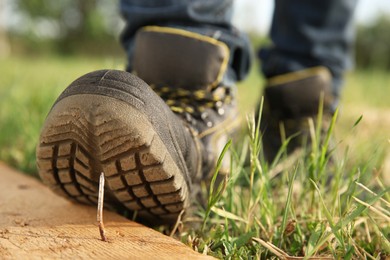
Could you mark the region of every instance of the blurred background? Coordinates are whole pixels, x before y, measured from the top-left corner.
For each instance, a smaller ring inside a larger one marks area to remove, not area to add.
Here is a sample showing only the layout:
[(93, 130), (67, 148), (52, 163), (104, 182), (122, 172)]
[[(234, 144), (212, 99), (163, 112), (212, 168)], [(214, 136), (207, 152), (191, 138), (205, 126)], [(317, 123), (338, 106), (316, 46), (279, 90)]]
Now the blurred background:
[[(0, 160), (32, 174), (36, 174), (35, 157), (35, 148), (44, 119), (55, 99), (74, 79), (93, 70), (108, 68), (113, 69), (124, 69), (126, 61), (124, 52), (118, 41), (120, 32), (124, 25), (119, 15), (117, 1), (95, 0), (0, 0)], [(377, 168), (390, 173), (390, 157), (386, 156), (389, 145), (390, 113), (390, 103), (387, 99), (390, 83), (390, 0), (360, 0), (356, 14), (357, 39), (356, 44), (356, 69), (348, 74), (343, 101), (343, 110), (339, 126), (344, 146), (348, 146), (348, 142), (354, 144), (351, 163), (352, 167), (363, 164), (367, 161)], [(273, 0), (236, 0), (235, 4), (234, 23), (240, 28), (249, 33), (255, 47), (268, 42), (267, 36), (272, 14)], [(243, 112), (252, 109), (260, 95), (264, 80), (258, 72), (258, 64), (255, 65), (249, 79), (240, 84), (241, 98), (249, 102), (241, 102)], [(362, 116), (359, 124), (364, 124), (357, 134), (353, 124)], [(375, 154), (375, 159), (369, 159)]]
[[(31, 55), (54, 54), (66, 55), (75, 54), (100, 55), (122, 55), (118, 40), (118, 36), (124, 24), (118, 14), (116, 2), (101, 0), (64, 0), (60, 1), (42, 0), (0, 0), (0, 55), (3, 57), (11, 55)], [(373, 66), (386, 69), (390, 68), (390, 33), (384, 33), (390, 30), (390, 0), (360, 0), (356, 13), (357, 38), (356, 49), (356, 57), (357, 67), (362, 68)], [(273, 0), (236, 0), (235, 4), (234, 23), (240, 28), (248, 32), (254, 37), (266, 37), (270, 25), (273, 6)]]
[(0, 0), (0, 49), (3, 56), (8, 55), (68, 54), (83, 53), (93, 55), (97, 54), (118, 53), (118, 46), (116, 42), (120, 30), (123, 25), (118, 14), (116, 2), (100, 0), (64, 0), (60, 1), (40, 0)]

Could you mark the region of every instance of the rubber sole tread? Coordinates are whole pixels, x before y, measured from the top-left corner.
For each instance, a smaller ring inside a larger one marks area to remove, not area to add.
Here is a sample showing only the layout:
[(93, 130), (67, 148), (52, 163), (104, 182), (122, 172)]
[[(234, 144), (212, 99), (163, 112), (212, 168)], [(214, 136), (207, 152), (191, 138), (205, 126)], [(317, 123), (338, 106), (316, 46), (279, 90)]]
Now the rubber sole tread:
[(135, 108), (117, 99), (105, 96), (93, 94), (81, 94), (64, 98), (55, 104), (48, 116), (42, 131), (39, 144), (37, 148), (37, 163), (40, 175), (43, 181), (59, 194), (78, 202), (90, 204), (97, 204), (98, 178), (101, 172), (105, 174), (107, 191), (115, 197), (115, 201), (106, 201), (109, 205), (117, 203), (131, 211), (138, 211), (141, 217), (149, 219), (157, 219), (166, 222), (174, 222), (179, 214), (188, 204), (188, 187), (180, 171), (164, 145), (164, 143), (156, 133), (148, 120)]

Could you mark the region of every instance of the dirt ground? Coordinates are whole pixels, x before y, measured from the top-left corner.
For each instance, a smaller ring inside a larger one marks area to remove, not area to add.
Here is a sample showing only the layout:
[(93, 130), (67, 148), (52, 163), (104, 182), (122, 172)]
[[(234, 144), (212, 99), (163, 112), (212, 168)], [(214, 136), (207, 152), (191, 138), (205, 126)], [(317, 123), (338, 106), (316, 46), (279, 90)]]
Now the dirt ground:
[(0, 162), (0, 259), (56, 259), (61, 258), (84, 259), (198, 259), (208, 259), (212, 258), (197, 253), (178, 241), (151, 229), (126, 219), (111, 212), (104, 212), (104, 220), (108, 242), (101, 241), (96, 220), (96, 208), (83, 205), (76, 205), (56, 195), (37, 180), (18, 172)]

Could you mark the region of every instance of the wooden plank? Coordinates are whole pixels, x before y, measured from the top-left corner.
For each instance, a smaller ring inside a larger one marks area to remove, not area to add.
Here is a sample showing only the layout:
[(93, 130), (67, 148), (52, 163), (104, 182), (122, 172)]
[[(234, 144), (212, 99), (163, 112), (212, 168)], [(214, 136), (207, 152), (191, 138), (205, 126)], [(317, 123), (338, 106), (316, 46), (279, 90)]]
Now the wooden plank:
[(142, 225), (128, 220), (112, 212), (104, 211), (104, 220), (106, 232), (109, 242), (101, 242), (96, 219), (96, 208), (72, 203), (54, 193), (35, 179), (20, 173), (0, 162), (0, 259), (52, 259), (57, 258), (100, 259), (213, 259), (195, 252), (180, 242)]

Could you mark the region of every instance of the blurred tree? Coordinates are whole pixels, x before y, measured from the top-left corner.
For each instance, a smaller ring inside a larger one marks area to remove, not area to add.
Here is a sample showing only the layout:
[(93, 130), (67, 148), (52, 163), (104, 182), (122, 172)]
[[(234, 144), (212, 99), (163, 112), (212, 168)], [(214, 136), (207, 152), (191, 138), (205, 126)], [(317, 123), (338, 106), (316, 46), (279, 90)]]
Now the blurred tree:
[[(95, 0), (63, 0), (59, 1), (47, 0), (13, 0), (14, 11), (18, 13), (23, 18), (14, 29), (15, 32), (34, 41), (52, 41), (60, 52), (69, 52), (92, 43), (111, 41), (115, 40), (120, 27), (120, 22), (118, 14), (116, 1)], [(21, 31), (16, 27), (23, 26), (27, 29)]]
[(385, 15), (381, 15), (375, 22), (368, 26), (358, 26), (356, 45), (356, 61), (357, 67), (362, 68), (375, 68), (390, 69), (390, 18)]
[(3, 57), (8, 56), (10, 52), (10, 47), (8, 37), (6, 33), (5, 29), (3, 25), (2, 20), (6, 18), (3, 17), (4, 12), (3, 12), (5, 4), (4, 6), (4, 0), (0, 0), (0, 58)]

